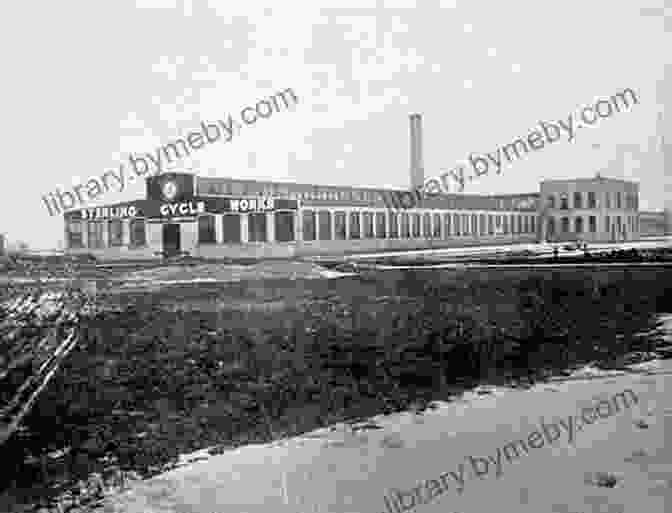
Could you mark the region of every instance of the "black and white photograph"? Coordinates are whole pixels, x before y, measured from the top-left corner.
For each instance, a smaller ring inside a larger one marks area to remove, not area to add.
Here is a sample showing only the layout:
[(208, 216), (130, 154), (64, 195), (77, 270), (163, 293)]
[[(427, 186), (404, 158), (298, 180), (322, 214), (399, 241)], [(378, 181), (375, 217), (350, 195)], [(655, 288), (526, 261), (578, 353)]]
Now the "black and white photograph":
[(1, 7), (4, 198), (0, 205), (0, 513), (670, 513), (672, 502), (672, 396), (665, 395), (665, 382), (672, 383), (672, 5), (666, 0), (553, 2), (468, 0), (246, 0), (120, 0), (113, 2), (28, 0)]

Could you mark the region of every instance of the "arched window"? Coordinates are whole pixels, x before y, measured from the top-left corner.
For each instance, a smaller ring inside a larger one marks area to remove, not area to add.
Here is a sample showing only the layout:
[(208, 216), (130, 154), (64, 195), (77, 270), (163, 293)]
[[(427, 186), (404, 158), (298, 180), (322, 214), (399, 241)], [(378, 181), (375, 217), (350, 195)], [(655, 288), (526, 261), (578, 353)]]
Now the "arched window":
[(575, 191), (577, 192), (574, 192), (574, 207), (575, 209), (579, 209), (583, 208), (582, 195), (583, 194), (579, 191)]
[(547, 235), (550, 237), (555, 235), (556, 230), (555, 223), (555, 219), (551, 217), (551, 218), (548, 219), (547, 224)]
[(583, 217), (576, 217), (575, 220), (575, 233), (583, 233)]

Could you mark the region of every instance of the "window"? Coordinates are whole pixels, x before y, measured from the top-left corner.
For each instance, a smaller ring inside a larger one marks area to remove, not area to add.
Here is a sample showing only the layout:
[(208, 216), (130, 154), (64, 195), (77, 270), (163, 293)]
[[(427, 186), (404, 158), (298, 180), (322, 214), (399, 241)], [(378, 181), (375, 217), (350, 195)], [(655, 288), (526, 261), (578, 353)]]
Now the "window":
[(386, 238), (386, 224), (385, 213), (378, 212), (375, 214), (376, 232), (376, 238)]
[(522, 216), (518, 215), (517, 218), (517, 232), (519, 233), (523, 233), (523, 227), (522, 220)]
[(560, 209), (564, 210), (568, 210), (569, 209), (568, 198), (566, 194), (562, 194), (560, 198)]
[(526, 215), (521, 217), (525, 218), (523, 220), (524, 225), (523, 226), (523, 233), (530, 233), (530, 225), (529, 216)]
[(119, 219), (110, 220), (108, 226), (108, 244), (110, 247), (123, 245), (123, 221)]
[(589, 232), (592, 233), (596, 233), (597, 228), (596, 227), (597, 223), (596, 218), (595, 216), (589, 216)]
[(266, 213), (248, 213), (249, 242), (267, 242), (267, 218)]
[(398, 221), (398, 214), (394, 212), (389, 212), (389, 234), (390, 238), (399, 238)]
[(576, 191), (578, 192), (574, 192), (574, 207), (575, 209), (579, 209), (583, 208), (582, 196), (582, 192)]
[(461, 234), (459, 216), (458, 214), (453, 214), (453, 221), (454, 233), (456, 236), (460, 236)]
[(570, 221), (568, 217), (564, 217), (561, 219), (562, 233), (569, 233), (570, 229)]
[(536, 225), (536, 216), (530, 216), (530, 233), (536, 233), (537, 230)]
[(312, 241), (316, 240), (316, 226), (315, 215), (314, 211), (308, 210), (303, 211), (303, 241)]
[(610, 222), (610, 216), (605, 216), (605, 231), (608, 233), (610, 233), (611, 229)]
[(579, 217), (581, 216), (575, 218), (575, 233), (583, 233), (583, 217)]
[(69, 221), (67, 225), (67, 237), (68, 247), (74, 249), (83, 247), (82, 221), (75, 220), (73, 221)]
[(295, 240), (294, 227), (294, 212), (290, 211), (276, 211), (274, 215), (275, 221), (275, 239), (279, 242), (287, 242)]
[(510, 217), (510, 228), (511, 234), (513, 234), (517, 233), (516, 230), (515, 219), (515, 215), (512, 214)]
[(319, 240), (332, 240), (331, 225), (331, 213), (328, 211), (320, 211), (318, 215), (319, 225)]
[(588, 208), (597, 208), (596, 196), (595, 192), (588, 192)]
[(370, 212), (363, 212), (364, 232), (364, 238), (373, 238), (374, 233), (373, 232), (373, 214)]
[(611, 207), (611, 199), (610, 194), (608, 191), (605, 195), (605, 200), (606, 200), (605, 204), (607, 209), (610, 209)]
[(505, 234), (509, 234), (509, 216), (505, 215), (503, 217), (503, 233)]
[(415, 238), (419, 238), (421, 235), (421, 223), (420, 214), (418, 213), (413, 213), (412, 216), (412, 237)]
[(444, 239), (448, 239), (451, 234), (451, 214), (446, 213), (445, 215), (444, 213)]
[(431, 235), (431, 217), (429, 213), (425, 213), (424, 215), (423, 213), (423, 231), (422, 236), (426, 237), (430, 237)]
[(557, 208), (556, 207), (555, 197), (554, 195), (550, 195), (548, 196), (547, 197), (547, 204), (548, 208), (553, 209)]
[(204, 215), (198, 217), (198, 240), (199, 244), (211, 244), (216, 242), (215, 227), (215, 217), (211, 215)]
[(335, 213), (335, 238), (338, 240), (346, 240), (346, 213), (340, 211)]
[(478, 217), (476, 214), (472, 214), (471, 217), (471, 233), (475, 236), (479, 235), (478, 234)]
[(434, 214), (433, 215), (433, 237), (436, 238), (441, 238), (441, 218), (440, 214), (436, 213)]
[(360, 239), (360, 212), (351, 212), (349, 218), (350, 216), (350, 239)]
[(494, 233), (494, 217), (492, 214), (488, 214), (488, 233), (489, 235), (493, 235)]
[(98, 249), (103, 247), (103, 223), (98, 221), (89, 221), (88, 224), (88, 247), (94, 249)]
[(468, 223), (469, 221), (469, 216), (466, 214), (461, 214), (461, 218), (462, 234), (466, 236), (470, 234), (469, 227)]
[(555, 234), (555, 219), (551, 217), (551, 218), (548, 219), (547, 226), (547, 232), (548, 237), (554, 236)]
[(410, 238), (410, 237), (409, 214), (405, 212), (401, 214), (401, 234), (402, 238)]
[(130, 243), (131, 247), (140, 247), (146, 245), (146, 236), (145, 219), (132, 219), (130, 222)]
[(223, 238), (223, 243), (241, 243), (241, 214), (225, 214), (222, 216)]
[(616, 195), (616, 207), (617, 209), (621, 209), (622, 207), (622, 196), (621, 192), (617, 192)]

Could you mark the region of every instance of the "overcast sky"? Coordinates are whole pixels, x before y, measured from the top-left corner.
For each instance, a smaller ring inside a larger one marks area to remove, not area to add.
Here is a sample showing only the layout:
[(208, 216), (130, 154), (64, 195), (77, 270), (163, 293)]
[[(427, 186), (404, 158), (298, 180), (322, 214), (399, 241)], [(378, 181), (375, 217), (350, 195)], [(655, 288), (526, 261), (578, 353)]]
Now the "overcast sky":
[[(4, 196), (0, 206), (0, 230), (11, 240), (24, 240), (35, 248), (50, 248), (63, 238), (63, 219), (49, 214), (40, 197), (58, 187), (69, 189), (120, 165), (130, 152), (148, 153), (197, 128), (201, 120), (214, 121), (290, 86), (300, 99), (293, 111), (282, 113), (243, 129), (230, 143), (208, 145), (172, 168), (212, 176), (269, 179), (336, 185), (408, 187), (409, 179), (408, 113), (422, 113), (426, 177), (451, 168), (471, 154), (491, 152), (532, 130), (539, 121), (556, 121), (629, 87), (637, 93), (639, 104), (578, 133), (571, 143), (566, 138), (503, 167), (501, 175), (491, 173), (466, 186), (466, 193), (536, 192), (541, 178), (592, 177), (596, 172), (641, 182), (641, 209), (672, 207), (672, 170), (662, 168), (661, 136), (672, 142), (672, 67), (670, 61), (672, 10), (661, 1), (628, 2), (572, 0), (561, 2), (466, 0), (412, 2), (363, 0), (258, 2), (202, 1), (136, 1), (97, 2), (72, 0), (63, 2), (12, 2), (2, 7), (1, 28)], [(143, 198), (145, 185), (137, 180), (121, 192), (109, 191), (89, 206)]]

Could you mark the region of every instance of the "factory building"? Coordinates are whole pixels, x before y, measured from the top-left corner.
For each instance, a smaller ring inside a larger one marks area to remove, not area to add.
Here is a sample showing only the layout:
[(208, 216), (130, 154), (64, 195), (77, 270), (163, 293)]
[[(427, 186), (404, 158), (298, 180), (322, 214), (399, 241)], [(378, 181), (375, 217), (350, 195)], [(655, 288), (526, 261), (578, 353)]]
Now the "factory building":
[[(297, 256), (460, 246), (489, 243), (505, 244), (579, 238), (587, 241), (634, 240), (639, 237), (638, 184), (598, 177), (588, 180), (543, 181), (539, 192), (503, 195), (438, 194), (421, 197), (409, 208), (395, 209), (392, 197), (402, 192), (387, 188), (364, 188), (206, 177), (185, 173), (166, 173), (146, 178), (146, 198), (101, 207), (77, 209), (64, 213), (66, 253), (90, 253), (101, 259), (157, 259), (163, 256), (183, 253), (206, 258), (289, 258)], [(421, 118), (414, 113), (410, 118), (410, 185), (413, 190), (424, 183)]]
[(579, 240), (587, 242), (615, 242), (639, 240), (640, 232), (638, 211), (639, 207), (639, 185), (633, 182), (602, 177), (598, 174), (595, 178), (567, 180), (547, 180), (542, 182), (540, 188), (541, 200), (540, 217), (542, 228), (542, 239), (552, 241), (562, 241)]

